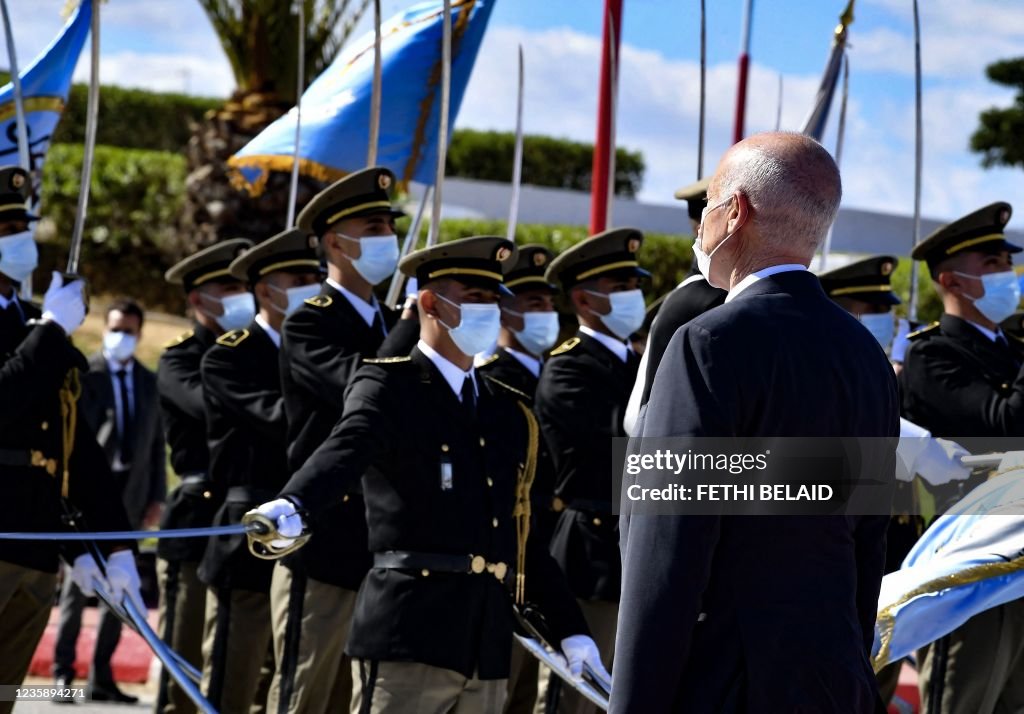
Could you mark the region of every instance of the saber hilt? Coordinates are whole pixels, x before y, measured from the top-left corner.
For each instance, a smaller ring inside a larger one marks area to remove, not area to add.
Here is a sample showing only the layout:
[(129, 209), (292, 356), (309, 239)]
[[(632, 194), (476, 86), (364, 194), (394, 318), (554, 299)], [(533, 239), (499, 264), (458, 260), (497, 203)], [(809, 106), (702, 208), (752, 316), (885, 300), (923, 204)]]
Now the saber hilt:
[[(310, 531), (304, 526), (302, 533), (295, 537), (284, 536), (279, 531), (276, 524), (268, 517), (254, 510), (243, 514), (242, 523), (246, 529), (249, 550), (255, 557), (266, 560), (276, 560), (297, 550), (307, 543), (311, 535)], [(293, 542), (285, 546), (273, 543), (280, 540), (288, 540)]]

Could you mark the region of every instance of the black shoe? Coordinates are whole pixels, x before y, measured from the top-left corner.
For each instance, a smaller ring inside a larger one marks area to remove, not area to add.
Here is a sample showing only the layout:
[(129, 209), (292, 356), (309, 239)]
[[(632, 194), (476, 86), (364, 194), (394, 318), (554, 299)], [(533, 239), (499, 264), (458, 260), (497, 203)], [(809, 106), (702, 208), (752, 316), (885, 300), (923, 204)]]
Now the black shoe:
[(133, 704), (138, 702), (138, 697), (126, 694), (119, 690), (115, 684), (111, 684), (104, 686), (94, 684), (89, 687), (87, 693), (87, 698), (93, 701), (107, 701), (128, 704)]
[(52, 696), (51, 701), (58, 704), (74, 704), (75, 700), (71, 690), (72, 688), (73, 676), (59, 676), (55, 678), (54, 688), (58, 691)]

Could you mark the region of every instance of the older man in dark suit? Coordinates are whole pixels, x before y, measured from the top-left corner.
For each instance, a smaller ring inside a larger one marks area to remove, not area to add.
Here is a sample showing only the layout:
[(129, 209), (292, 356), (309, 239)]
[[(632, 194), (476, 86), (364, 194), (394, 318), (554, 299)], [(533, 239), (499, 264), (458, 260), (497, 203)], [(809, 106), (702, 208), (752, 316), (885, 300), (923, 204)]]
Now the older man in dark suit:
[[(611, 712), (884, 712), (868, 657), (883, 563), (887, 512), (875, 516), (624, 515), (622, 526), (623, 580)], [(880, 346), (862, 325), (827, 298), (814, 275), (805, 269), (836, 215), (842, 190), (836, 164), (821, 146), (803, 135), (772, 133), (753, 136), (729, 149), (713, 178), (695, 252), (708, 283), (730, 291), (723, 306), (695, 318), (674, 335), (659, 366), (647, 411), (640, 415), (643, 437), (895, 437), (898, 433), (898, 398), (894, 375)], [(892, 475), (893, 452), (881, 450), (873, 475)]]
[[(108, 460), (132, 528), (137, 529), (157, 524), (166, 494), (166, 449), (157, 400), (156, 376), (133, 356), (145, 320), (141, 306), (129, 299), (118, 299), (108, 307), (102, 350), (89, 358), (90, 371), (82, 377), (83, 394), (80, 403), (81, 414), (93, 431)], [(120, 638), (121, 622), (103, 606), (89, 679), (89, 698), (130, 703), (138, 698), (123, 693), (116, 687), (110, 665), (111, 658)], [(70, 577), (64, 579), (60, 603), (60, 620), (55, 649), (54, 672), (59, 682), (73, 677), (76, 644), (86, 597)]]

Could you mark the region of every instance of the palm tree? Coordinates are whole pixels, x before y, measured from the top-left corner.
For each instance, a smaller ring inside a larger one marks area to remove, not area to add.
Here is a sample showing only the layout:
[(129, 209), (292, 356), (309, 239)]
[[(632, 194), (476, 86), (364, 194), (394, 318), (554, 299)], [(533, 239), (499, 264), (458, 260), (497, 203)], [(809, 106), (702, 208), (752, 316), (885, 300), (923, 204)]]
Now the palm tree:
[[(289, 174), (272, 173), (264, 193), (255, 199), (231, 186), (226, 160), (296, 103), (298, 13), (293, 0), (199, 0), (218, 36), (233, 72), (237, 88), (222, 108), (207, 113), (202, 121), (194, 125), (187, 149), (188, 169), (184, 210), (179, 223), (183, 254), (229, 237), (244, 236), (259, 241), (285, 228)], [(304, 3), (305, 26), (304, 53), (304, 76), (309, 84), (332, 61), (369, 5), (369, 0), (297, 0)], [(298, 200), (300, 205), (323, 186), (318, 182), (302, 177)]]

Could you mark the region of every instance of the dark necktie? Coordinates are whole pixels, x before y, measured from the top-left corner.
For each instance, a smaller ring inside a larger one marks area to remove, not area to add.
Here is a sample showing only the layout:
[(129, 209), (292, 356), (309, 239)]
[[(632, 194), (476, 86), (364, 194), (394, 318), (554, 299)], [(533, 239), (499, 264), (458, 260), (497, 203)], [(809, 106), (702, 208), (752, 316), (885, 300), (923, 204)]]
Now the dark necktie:
[(387, 333), (384, 327), (379, 310), (375, 312), (373, 321), (371, 327), (371, 331), (377, 334), (381, 334), (386, 336)]
[(471, 419), (476, 417), (476, 396), (472, 377), (468, 374), (464, 381), (461, 392), (462, 405)]
[(130, 400), (127, 382), (129, 378), (126, 369), (120, 369), (115, 373), (118, 380), (122, 409), (122, 428), (119, 436), (120, 460), (126, 466), (131, 464), (133, 455), (134, 429), (134, 410)]
[(3, 310), (0, 310), (0, 314), (5, 322), (8, 321), (23, 324), (24, 320), (19, 305), (12, 299)]

